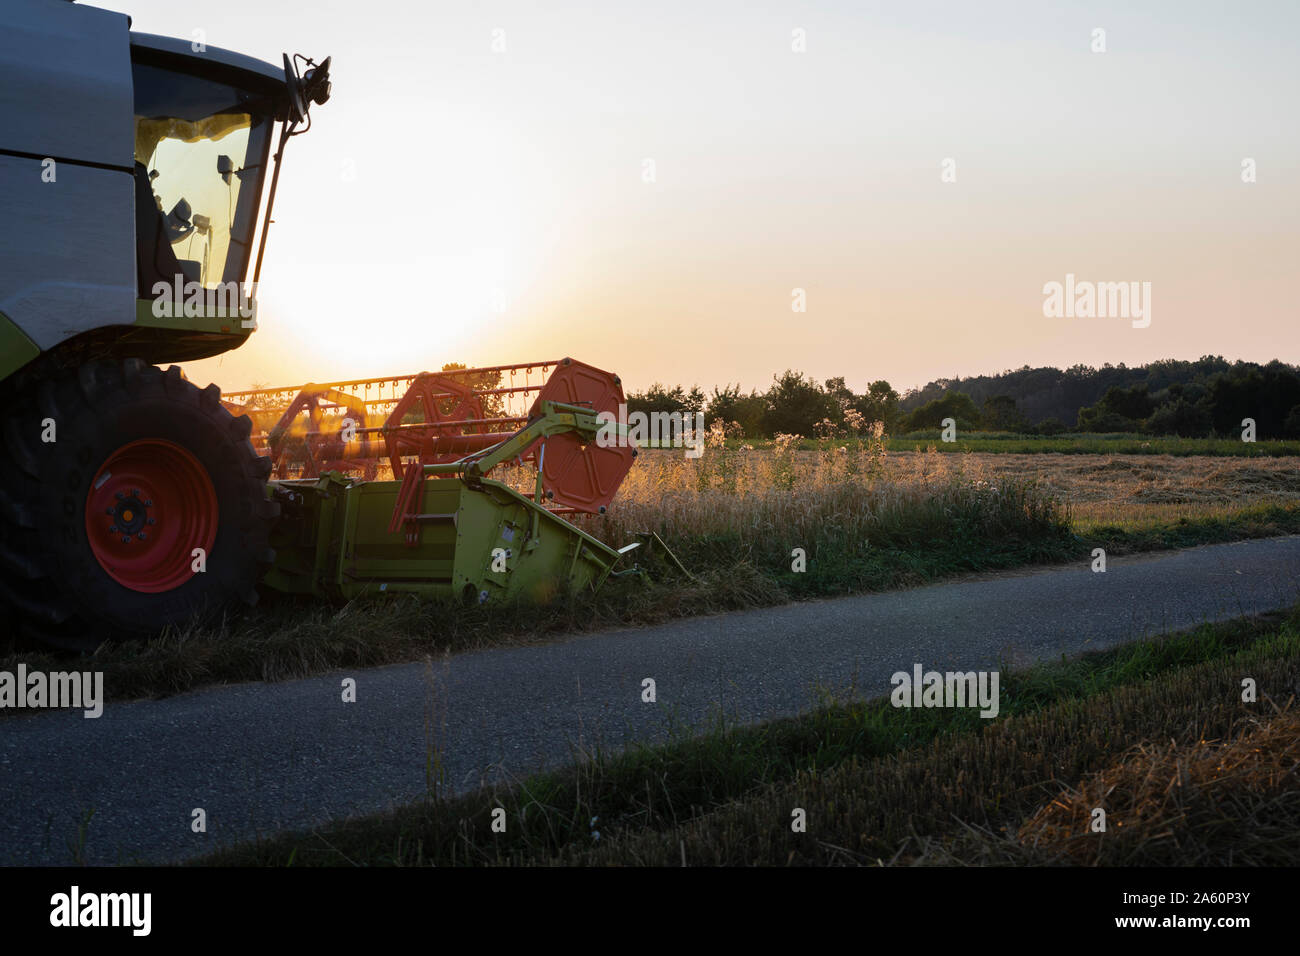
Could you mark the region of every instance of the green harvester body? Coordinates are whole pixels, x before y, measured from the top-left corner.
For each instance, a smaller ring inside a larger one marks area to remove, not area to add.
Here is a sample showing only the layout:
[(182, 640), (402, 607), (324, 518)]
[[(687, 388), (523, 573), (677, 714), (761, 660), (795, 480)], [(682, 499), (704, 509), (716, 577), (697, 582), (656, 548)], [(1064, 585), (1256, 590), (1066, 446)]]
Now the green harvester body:
[(387, 528), (398, 501), (401, 481), (356, 481), (332, 472), (317, 480), (275, 482), (269, 490), (281, 506), (281, 518), (271, 538), (277, 559), (262, 583), (278, 591), (347, 600), (375, 593), (411, 593), (432, 597), (461, 597), (481, 603), (515, 599), (545, 603), (565, 592), (595, 589), (606, 579), (621, 553), (498, 481), (484, 480), (473, 488), (459, 478), (425, 479), (424, 506), (414, 547)]
[(409, 466), (405, 481), (364, 481), (331, 471), (314, 480), (283, 480), (270, 483), (268, 492), (280, 505), (281, 517), (270, 539), (277, 558), (263, 585), (282, 592), (345, 600), (376, 593), (410, 593), (482, 603), (518, 600), (545, 604), (559, 596), (600, 587), (624, 552), (610, 547), (545, 507), (540, 472), (535, 500), (485, 475), (494, 467), (519, 457), (544, 438), (570, 433), (594, 442), (600, 424), (591, 409), (549, 401), (541, 403), (541, 414), (516, 433), (470, 459), (447, 463)]

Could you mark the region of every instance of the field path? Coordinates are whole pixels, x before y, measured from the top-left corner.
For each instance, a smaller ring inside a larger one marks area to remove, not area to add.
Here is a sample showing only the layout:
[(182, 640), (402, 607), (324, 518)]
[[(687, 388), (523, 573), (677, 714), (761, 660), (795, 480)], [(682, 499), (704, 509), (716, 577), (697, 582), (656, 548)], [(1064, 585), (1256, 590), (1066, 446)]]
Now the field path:
[[(544, 646), (471, 652), (428, 664), (399, 665), (287, 682), (211, 688), (164, 700), (109, 704), (99, 720), (63, 711), (0, 719), (0, 863), (70, 863), (80, 821), (93, 809), (81, 846), (86, 862), (166, 861), (200, 853), (226, 842), (418, 799), (425, 791), (431, 726), (444, 726), (441, 745), (451, 785), (458, 790), (568, 762), (576, 751), (663, 739), (671, 726), (699, 726), (721, 707), (734, 720), (757, 721), (807, 709), (822, 689), (876, 696), (889, 693), (889, 675), (919, 663), (927, 669), (983, 669), (1109, 647), (1141, 636), (1288, 605), (1300, 598), (1300, 535), (1110, 561), (1105, 575), (1080, 566), (974, 577), (912, 590), (842, 598), (588, 635)], [(357, 702), (341, 702), (341, 681), (356, 678)], [(191, 832), (193, 809), (206, 810), (208, 833)], [(642, 679), (656, 681), (657, 703), (642, 703)]]

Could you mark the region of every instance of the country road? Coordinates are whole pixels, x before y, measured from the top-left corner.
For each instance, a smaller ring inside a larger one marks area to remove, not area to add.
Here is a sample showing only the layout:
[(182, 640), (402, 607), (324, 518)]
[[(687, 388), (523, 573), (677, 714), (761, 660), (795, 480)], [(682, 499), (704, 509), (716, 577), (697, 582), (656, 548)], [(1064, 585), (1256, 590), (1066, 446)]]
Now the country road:
[[(974, 577), (928, 587), (684, 620), (666, 625), (588, 635), (549, 645), (468, 653), (433, 662), (340, 673), (284, 683), (217, 687), (164, 700), (108, 704), (101, 719), (84, 719), (78, 710), (0, 719), (0, 864), (72, 863), (79, 825), (91, 811), (81, 851), (89, 863), (177, 860), (237, 840), (409, 801), (424, 794), (432, 727), (437, 727), (451, 785), (459, 790), (569, 762), (577, 750), (664, 738), (671, 726), (699, 726), (721, 707), (732, 719), (755, 721), (794, 713), (814, 704), (821, 689), (875, 696), (889, 693), (889, 675), (919, 663), (927, 669), (988, 668), (1104, 648), (1146, 635), (1292, 604), (1300, 595), (1300, 535), (1111, 560), (1106, 574), (1091, 573), (1089, 565)], [(357, 701), (344, 704), (340, 687), (345, 677), (356, 678)], [(193, 809), (206, 810), (208, 833), (191, 832)], [(642, 679), (656, 680), (657, 703), (642, 703)]]

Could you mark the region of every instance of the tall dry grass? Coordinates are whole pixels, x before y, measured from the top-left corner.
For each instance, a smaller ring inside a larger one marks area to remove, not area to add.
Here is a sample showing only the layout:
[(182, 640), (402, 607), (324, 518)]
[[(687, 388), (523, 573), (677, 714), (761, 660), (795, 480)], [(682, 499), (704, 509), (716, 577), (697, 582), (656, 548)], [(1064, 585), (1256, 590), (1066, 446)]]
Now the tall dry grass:
[(935, 453), (910, 457), (903, 466), (892, 462), (882, 431), (847, 439), (817, 452), (798, 452), (795, 436), (779, 436), (767, 451), (724, 440), (726, 432), (715, 424), (702, 456), (691, 460), (680, 450), (643, 450), (606, 517), (578, 519), (585, 529), (615, 545), (633, 539), (638, 532), (652, 531), (693, 559), (712, 565), (729, 558), (769, 567), (790, 566), (792, 549), (803, 548), (810, 560), (831, 558), (835, 563), (878, 550), (945, 550), (981, 541), (990, 546), (1060, 539), (1068, 530), (1068, 513), (1040, 482), (1011, 475), (996, 476), (969, 458)]

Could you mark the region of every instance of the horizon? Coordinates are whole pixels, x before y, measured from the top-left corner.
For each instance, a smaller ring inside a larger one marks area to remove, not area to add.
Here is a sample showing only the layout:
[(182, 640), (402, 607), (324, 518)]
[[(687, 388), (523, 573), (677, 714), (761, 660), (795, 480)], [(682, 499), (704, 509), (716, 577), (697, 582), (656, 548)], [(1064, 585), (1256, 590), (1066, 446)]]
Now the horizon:
[[(1034, 371), (1049, 369), (1065, 372), (1076, 365), (1082, 365), (1090, 370), (1097, 371), (1107, 368), (1145, 369), (1151, 365), (1163, 362), (1177, 362), (1194, 363), (1207, 358), (1221, 359), (1230, 365), (1243, 364), (1252, 364), (1264, 367), (1275, 361), (1300, 371), (1300, 362), (1292, 362), (1279, 357), (1263, 360), (1236, 358), (1218, 353), (1208, 353), (1192, 359), (1169, 357), (1157, 358), (1135, 364), (1121, 362), (1108, 362), (1095, 365), (1080, 362), (1070, 366), (1058, 365), (1025, 365), (984, 372), (954, 376), (937, 376), (920, 385), (901, 387), (893, 382), (888, 382), (901, 399), (906, 399), (910, 394), (917, 393), (941, 382), (962, 382), (983, 378), (993, 379), (1027, 370)], [(640, 394), (656, 384), (670, 388), (680, 386), (688, 391), (693, 387), (700, 387), (709, 398), (712, 389), (737, 384), (733, 382), (698, 383), (656, 381), (634, 390)], [(799, 369), (792, 368), (773, 371), (773, 379), (787, 371), (803, 374), (807, 378), (809, 373)], [(819, 385), (824, 386), (827, 380), (836, 376), (821, 378), (814, 377)], [(760, 386), (754, 386), (754, 390), (762, 394), (766, 389)], [(742, 385), (741, 392), (748, 395), (751, 389)], [(866, 390), (865, 384), (863, 388), (853, 388), (853, 391), (860, 393)], [(852, 388), (852, 383), (846, 378), (846, 383)]]

